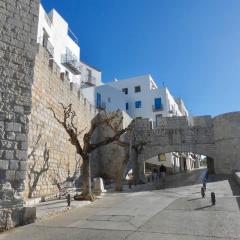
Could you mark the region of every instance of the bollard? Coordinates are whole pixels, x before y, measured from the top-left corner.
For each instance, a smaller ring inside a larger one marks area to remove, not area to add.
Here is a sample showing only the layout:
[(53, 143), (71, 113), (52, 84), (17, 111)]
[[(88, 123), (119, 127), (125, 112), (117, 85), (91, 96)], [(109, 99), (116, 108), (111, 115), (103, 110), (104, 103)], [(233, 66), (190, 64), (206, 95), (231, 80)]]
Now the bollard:
[(137, 182), (135, 178), (134, 182), (135, 188), (137, 186)]
[(203, 187), (206, 192), (206, 181), (203, 181)]
[(148, 184), (150, 181), (150, 177), (148, 175)]
[(67, 206), (70, 207), (71, 203), (71, 198), (70, 194), (67, 194)]
[(203, 199), (205, 196), (205, 192), (204, 187), (201, 187), (201, 195)]
[(216, 200), (215, 193), (213, 192), (211, 192), (211, 199), (212, 205), (215, 205), (216, 204)]
[(131, 189), (131, 181), (129, 181), (129, 189)]

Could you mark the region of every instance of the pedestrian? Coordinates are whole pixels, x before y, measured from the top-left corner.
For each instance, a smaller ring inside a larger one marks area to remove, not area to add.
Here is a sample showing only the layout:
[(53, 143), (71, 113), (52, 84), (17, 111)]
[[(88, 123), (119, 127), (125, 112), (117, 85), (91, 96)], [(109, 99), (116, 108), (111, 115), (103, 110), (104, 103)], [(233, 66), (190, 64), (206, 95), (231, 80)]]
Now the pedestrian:
[(158, 169), (154, 168), (153, 173), (153, 182), (156, 183), (157, 181), (157, 170)]
[(161, 174), (159, 170), (157, 173), (158, 182), (160, 182)]
[(167, 169), (166, 168), (162, 163), (159, 169), (159, 171), (163, 180), (163, 183), (165, 183), (166, 179), (166, 173)]
[(205, 176), (206, 182), (208, 179), (209, 173), (207, 169), (206, 171)]

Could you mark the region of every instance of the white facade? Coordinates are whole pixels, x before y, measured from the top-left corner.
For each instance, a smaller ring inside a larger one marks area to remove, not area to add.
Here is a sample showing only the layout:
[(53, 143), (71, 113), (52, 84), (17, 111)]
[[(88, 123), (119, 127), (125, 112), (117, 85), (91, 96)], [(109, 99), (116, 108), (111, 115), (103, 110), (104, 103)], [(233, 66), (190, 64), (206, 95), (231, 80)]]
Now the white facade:
[(70, 81), (78, 84), (83, 86), (83, 81), (85, 86), (100, 85), (101, 83), (101, 71), (98, 70), (92, 67), (87, 64), (80, 61), (80, 49), (77, 39), (68, 27), (68, 23), (59, 15), (57, 11), (53, 9), (48, 15), (40, 3), (39, 13), (38, 32), (37, 42), (42, 45), (47, 49), (49, 53), (49, 57), (53, 59), (59, 65), (61, 72), (63, 72), (68, 76)]
[[(103, 84), (102, 86), (83, 88), (82, 91), (83, 94), (91, 104), (95, 106), (100, 109), (104, 109), (108, 112), (111, 112), (120, 109), (126, 112), (125, 109), (125, 104), (130, 100), (119, 91), (111, 86)], [(97, 98), (100, 93), (101, 98), (99, 102), (98, 103)]]
[[(170, 93), (168, 89), (164, 87), (159, 89), (156, 84), (150, 75), (141, 76), (107, 83), (107, 85), (111, 86), (116, 89), (123, 93), (128, 99), (128, 111), (126, 108), (127, 113), (133, 118), (140, 117), (145, 118), (149, 118), (153, 123), (153, 127), (156, 126), (160, 116), (166, 117), (173, 116), (181, 116), (184, 114), (180, 110), (177, 103)], [(141, 107), (137, 107), (138, 103), (136, 102), (140, 102)]]
[[(181, 116), (189, 114), (182, 100), (181, 99), (175, 100), (166, 87), (158, 88), (158, 87), (150, 75), (145, 75), (122, 80), (117, 80), (95, 87), (87, 88), (82, 90), (84, 95), (92, 105), (96, 105), (97, 108), (104, 109), (109, 112), (119, 109), (126, 111), (131, 118), (138, 118), (136, 117), (149, 118), (152, 122), (152, 126), (156, 128), (162, 117)], [(159, 161), (158, 156), (145, 161), (150, 164), (159, 165), (162, 163), (168, 168), (175, 172), (180, 171), (180, 160), (177, 153), (165, 153), (166, 162)], [(187, 168), (190, 164), (187, 159)]]

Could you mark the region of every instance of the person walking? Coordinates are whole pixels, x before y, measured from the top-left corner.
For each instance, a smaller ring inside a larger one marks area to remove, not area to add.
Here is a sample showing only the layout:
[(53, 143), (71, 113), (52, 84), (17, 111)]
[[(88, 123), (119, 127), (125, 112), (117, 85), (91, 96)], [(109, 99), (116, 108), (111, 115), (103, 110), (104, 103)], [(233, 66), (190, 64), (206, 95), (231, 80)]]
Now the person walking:
[(166, 173), (167, 169), (166, 168), (162, 163), (159, 169), (160, 174), (163, 180), (163, 183), (165, 183), (166, 179)]
[(154, 168), (153, 173), (153, 182), (156, 183), (157, 181), (157, 170), (158, 169)]

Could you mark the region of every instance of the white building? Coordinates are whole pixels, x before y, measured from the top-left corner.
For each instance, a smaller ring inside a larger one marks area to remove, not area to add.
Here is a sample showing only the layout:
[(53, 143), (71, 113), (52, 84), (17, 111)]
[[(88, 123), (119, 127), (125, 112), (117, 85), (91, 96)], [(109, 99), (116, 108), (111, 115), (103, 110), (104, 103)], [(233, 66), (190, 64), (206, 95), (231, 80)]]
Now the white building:
[(100, 108), (104, 108), (108, 111), (116, 110), (118, 108), (125, 111), (133, 118), (140, 117), (145, 118), (149, 118), (153, 123), (153, 127), (156, 127), (161, 117), (178, 116), (188, 115), (188, 111), (186, 109), (182, 100), (181, 99), (175, 100), (166, 87), (158, 88), (158, 87), (150, 75), (141, 76), (127, 79), (120, 80), (116, 80), (93, 88), (87, 88), (83, 89), (83, 93), (90, 102)]
[(49, 56), (51, 58), (58, 64), (62, 72), (63, 72), (68, 76), (70, 81), (80, 85), (90, 86), (97, 85), (101, 85), (101, 71), (85, 63), (80, 61), (80, 48), (78, 44), (78, 40), (72, 32), (69, 27), (67, 22), (61, 17), (57, 11), (53, 9), (47, 14), (44, 9), (40, 3), (39, 14), (38, 31), (37, 42), (42, 45), (48, 50)]
[[(159, 121), (161, 121), (161, 117), (182, 116), (188, 115), (188, 112), (182, 100), (181, 99), (175, 100), (166, 87), (159, 88), (150, 75), (145, 75), (121, 80), (117, 80), (95, 87), (82, 89), (83, 93), (90, 103), (101, 109), (105, 109), (110, 112), (119, 109), (126, 111), (132, 119), (139, 117), (148, 118), (152, 123), (152, 127), (154, 128), (158, 126)], [(166, 153), (146, 160), (146, 163), (157, 165), (164, 163), (169, 170), (176, 172), (185, 168), (190, 169), (192, 159), (186, 155), (186, 157), (180, 156), (176, 153)]]
[[(80, 60), (80, 48), (78, 44), (78, 40), (69, 27), (67, 22), (61, 17), (57, 11), (53, 9), (48, 14), (40, 4), (39, 12), (38, 33), (37, 42), (47, 49), (49, 55), (49, 59), (53, 59), (58, 65), (62, 73), (66, 75), (70, 81), (82, 87), (82, 92), (91, 104), (101, 109), (105, 109), (110, 112), (119, 109), (126, 111), (131, 118), (141, 117), (150, 119), (153, 127), (156, 127), (162, 116), (175, 116), (189, 115), (182, 100), (175, 100), (172, 96), (167, 88), (158, 88), (156, 84), (150, 75), (141, 76), (112, 82), (106, 84), (102, 84), (101, 79), (101, 71)], [(179, 159), (173, 153), (168, 153), (164, 155), (166, 158), (165, 165), (170, 168), (174, 165), (174, 169), (180, 164)], [(152, 158), (146, 161), (150, 163), (159, 164), (159, 157)]]

